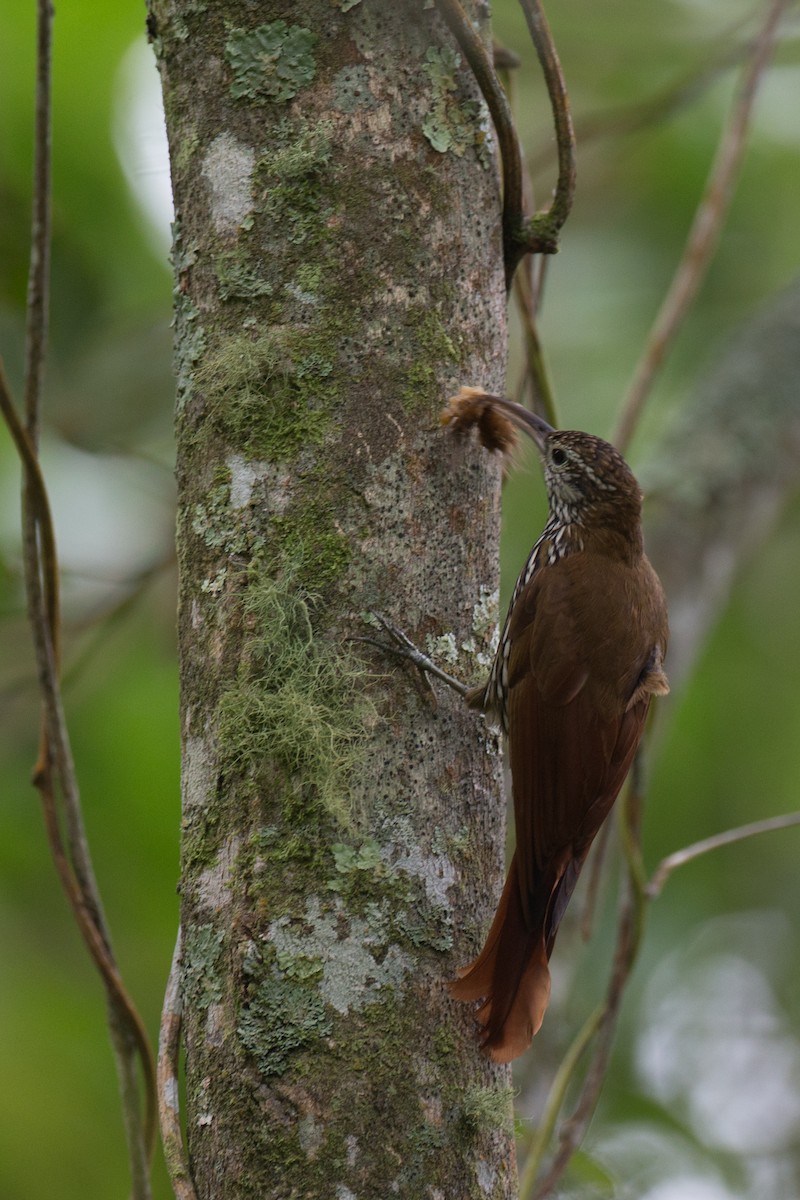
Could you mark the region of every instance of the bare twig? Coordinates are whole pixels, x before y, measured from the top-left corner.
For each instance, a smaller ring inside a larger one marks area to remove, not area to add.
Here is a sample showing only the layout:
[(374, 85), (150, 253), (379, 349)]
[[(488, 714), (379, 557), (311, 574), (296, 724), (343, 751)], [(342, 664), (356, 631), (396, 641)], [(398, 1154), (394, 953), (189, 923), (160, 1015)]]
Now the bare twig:
[(437, 0), (437, 5), (460, 46), (475, 76), (490, 112), (500, 145), (503, 174), (503, 230), (506, 283), (510, 290), (517, 266), (526, 254), (552, 254), (558, 250), (558, 235), (571, 209), (575, 183), (575, 143), (566, 87), (557, 54), (540, 0), (520, 0), (542, 68), (553, 111), (556, 133), (559, 170), (553, 201), (549, 209), (530, 218), (525, 217), (520, 147), (507, 97), (497, 78), (491, 59), (458, 0)]
[(558, 159), (558, 176), (552, 204), (548, 210), (535, 216), (526, 223), (517, 243), (517, 262), (513, 263), (512, 270), (525, 253), (554, 253), (558, 247), (558, 235), (570, 212), (575, 191), (576, 171), (575, 140), (566, 85), (558, 56), (540, 0), (519, 0), (521, 4), (543, 73), (551, 103), (555, 127)]
[(519, 1185), (519, 1200), (526, 1200), (532, 1193), (543, 1157), (553, 1133), (567, 1090), (585, 1050), (597, 1033), (605, 1013), (605, 1007), (601, 1005), (592, 1013), (576, 1036), (561, 1062), (548, 1094), (545, 1110), (527, 1156)]
[(584, 1138), (598, 1101), (607, 1070), (625, 987), (637, 957), (642, 938), (646, 908), (640, 840), (643, 798), (640, 789), (641, 750), (637, 756), (633, 777), (618, 813), (618, 821), (628, 869), (621, 899), (614, 959), (605, 1003), (596, 1025), (596, 1045), (575, 1110), (560, 1130), (558, 1150), (549, 1170), (533, 1194), (534, 1200), (544, 1200), (549, 1197)]
[(530, 381), (533, 397), (533, 409), (555, 427), (559, 425), (555, 399), (536, 325), (537, 298), (532, 271), (529, 266), (534, 260), (529, 258), (516, 273), (514, 280), (514, 293), (522, 324), (526, 358), (525, 378)]
[(614, 442), (623, 453), (630, 442), (656, 374), (702, 282), (715, 249), (732, 196), (743, 153), (757, 87), (773, 51), (779, 22), (788, 0), (770, 0), (764, 22), (745, 67), (730, 117), (724, 126), (706, 186), (691, 227), (682, 257), (649, 335), (623, 404)]
[(659, 896), (670, 875), (678, 868), (712, 851), (750, 838), (765, 833), (779, 831), (800, 825), (800, 812), (794, 812), (786, 815), (770, 818), (744, 825), (701, 840), (673, 853), (662, 860), (647, 886), (646, 891), (648, 898), (653, 899)]
[[(606, 1074), (623, 994), (641, 947), (648, 904), (659, 895), (671, 873), (679, 867), (711, 851), (765, 833), (800, 826), (800, 811), (751, 823), (697, 842), (663, 859), (650, 880), (646, 880), (642, 858), (640, 829), (642, 809), (641, 760), (638, 754), (633, 779), (619, 812), (619, 827), (628, 870), (620, 907), (614, 963), (604, 1005), (590, 1016), (565, 1056), (550, 1091), (542, 1123), (525, 1165), (520, 1192), (520, 1200), (544, 1200), (550, 1196), (584, 1138), (595, 1109)], [(575, 1074), (584, 1050), (594, 1037), (596, 1044), (576, 1107), (559, 1131), (559, 1146), (549, 1170), (535, 1189), (535, 1180), (568, 1086)]]
[(50, 217), (51, 131), (51, 85), (53, 4), (48, 0), (37, 0), (37, 52), (34, 153), (34, 180), (31, 247), (27, 300), (24, 403), (26, 430), (35, 449), (38, 445), (42, 391), (47, 351), (49, 304)]
[(189, 1166), (181, 1128), (179, 1101), (179, 1064), (182, 1005), (180, 986), (181, 972), (182, 934), (179, 926), (162, 1012), (159, 1040), (158, 1067), (158, 1099), (160, 1127), (165, 1160), (176, 1200), (197, 1200)]
[(489, 110), (497, 136), (500, 150), (503, 178), (503, 236), (507, 287), (510, 288), (514, 270), (519, 258), (516, 254), (515, 246), (523, 220), (522, 170), (519, 143), (508, 100), (495, 72), (490, 56), (467, 16), (459, 0), (437, 0), (437, 6), (457, 41), (474, 75)]

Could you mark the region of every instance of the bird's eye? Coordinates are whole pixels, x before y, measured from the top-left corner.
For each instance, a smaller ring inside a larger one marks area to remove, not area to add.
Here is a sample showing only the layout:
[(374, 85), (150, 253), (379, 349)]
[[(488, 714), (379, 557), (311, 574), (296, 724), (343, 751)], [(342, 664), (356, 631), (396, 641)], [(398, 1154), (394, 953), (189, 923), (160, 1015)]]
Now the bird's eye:
[(568, 460), (568, 456), (564, 450), (556, 446), (551, 453), (551, 460), (554, 465), (558, 467), (564, 466)]

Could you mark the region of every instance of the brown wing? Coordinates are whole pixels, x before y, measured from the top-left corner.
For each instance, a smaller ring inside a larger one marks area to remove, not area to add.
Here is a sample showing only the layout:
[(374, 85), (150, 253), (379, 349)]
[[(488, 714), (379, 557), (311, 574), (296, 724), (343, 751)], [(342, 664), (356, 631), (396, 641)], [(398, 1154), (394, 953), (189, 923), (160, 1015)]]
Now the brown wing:
[[(547, 920), (547, 937), (550, 944), (586, 853), (624, 782), (643, 728), (652, 689), (647, 686), (652, 664), (657, 663), (660, 679), (661, 650), (654, 657), (654, 647), (666, 641), (666, 621), (662, 605), (655, 604), (652, 613), (627, 613), (631, 596), (637, 593), (634, 567), (608, 572), (608, 561), (578, 553), (538, 570), (516, 605), (512, 622), (508, 685), (509, 742), (517, 840), (517, 865), (523, 908), (530, 928), (542, 923), (547, 905), (556, 905)], [(557, 887), (572, 863), (559, 896), (541, 886), (545, 877)]]

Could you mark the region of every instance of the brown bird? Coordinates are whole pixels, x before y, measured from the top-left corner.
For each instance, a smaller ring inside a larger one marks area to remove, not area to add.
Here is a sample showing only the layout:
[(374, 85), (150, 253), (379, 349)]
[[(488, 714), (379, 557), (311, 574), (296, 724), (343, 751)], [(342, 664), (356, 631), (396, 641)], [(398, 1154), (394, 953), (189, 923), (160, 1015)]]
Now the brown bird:
[(541, 1025), (550, 994), (549, 961), (557, 931), (591, 845), (621, 789), (643, 731), (651, 697), (669, 692), (663, 664), (669, 634), (663, 587), (643, 551), (640, 486), (624, 460), (611, 444), (584, 432), (556, 430), (512, 401), (464, 388), (443, 418), (458, 430), (476, 425), (485, 445), (504, 448), (514, 435), (507, 421), (531, 435), (542, 456), (549, 506), (549, 517), (517, 581), (488, 681), (466, 693), (468, 704), (498, 718), (508, 736), (516, 830), (516, 848), (494, 920), (481, 953), (449, 987), (459, 1000), (483, 1002), (476, 1015), (482, 1028), (481, 1045), (494, 1061), (507, 1062), (524, 1052)]

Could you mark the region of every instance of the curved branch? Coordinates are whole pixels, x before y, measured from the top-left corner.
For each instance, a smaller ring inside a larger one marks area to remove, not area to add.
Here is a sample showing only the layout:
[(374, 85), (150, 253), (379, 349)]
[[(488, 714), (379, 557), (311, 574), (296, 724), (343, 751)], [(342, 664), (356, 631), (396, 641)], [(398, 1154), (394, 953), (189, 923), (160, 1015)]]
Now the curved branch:
[(521, 4), (543, 73), (553, 113), (558, 157), (558, 176), (552, 204), (548, 210), (533, 217), (523, 226), (516, 243), (516, 259), (511, 272), (526, 253), (555, 253), (558, 248), (558, 236), (571, 210), (576, 184), (576, 144), (566, 84), (551, 32), (540, 0), (519, 0)]
[(523, 224), (523, 194), (521, 157), (518, 139), (507, 97), (498, 79), (488, 52), (469, 20), (459, 0), (437, 0), (437, 7), (448, 25), (472, 70), (490, 113), (499, 143), (503, 178), (503, 235), (507, 290), (511, 286), (514, 270), (521, 256), (514, 257), (519, 231)]

